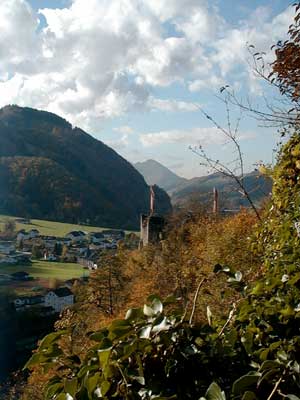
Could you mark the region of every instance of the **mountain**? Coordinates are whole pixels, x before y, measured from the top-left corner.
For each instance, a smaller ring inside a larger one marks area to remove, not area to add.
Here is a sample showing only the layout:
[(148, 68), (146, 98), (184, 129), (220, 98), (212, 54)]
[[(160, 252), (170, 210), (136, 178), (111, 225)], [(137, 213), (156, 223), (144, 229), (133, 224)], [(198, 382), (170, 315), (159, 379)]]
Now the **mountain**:
[[(219, 173), (216, 173), (205, 176), (191, 179), (178, 187), (173, 191), (171, 199), (174, 205), (181, 205), (190, 202), (199, 202), (197, 203), (212, 205), (213, 199), (213, 189), (216, 188), (219, 193), (219, 204), (221, 209), (227, 208), (236, 209), (242, 206), (248, 207), (249, 205), (248, 201), (241, 193), (238, 186), (232, 178), (223, 175)], [(272, 189), (272, 183), (271, 179), (261, 174), (257, 171), (250, 172), (252, 173), (245, 174), (243, 183), (253, 202), (258, 205), (265, 199), (268, 197)]]
[(185, 178), (180, 177), (158, 162), (154, 160), (146, 160), (148, 161), (135, 163), (134, 166), (144, 177), (146, 181), (150, 186), (155, 184), (167, 191), (171, 191), (175, 188), (187, 181)]
[[(0, 213), (69, 222), (89, 222), (94, 225), (133, 229), (137, 228), (139, 223), (139, 214), (149, 210), (149, 188), (144, 179), (131, 164), (106, 145), (78, 128), (74, 128), (67, 121), (52, 113), (14, 106), (6, 106), (0, 110)], [(155, 187), (157, 203), (156, 208), (158, 212), (165, 213), (171, 210), (170, 198), (162, 189)]]
[[(152, 160), (146, 160), (148, 161), (136, 163), (135, 168), (142, 174), (149, 185), (156, 184), (166, 190), (171, 197), (172, 204), (176, 206), (181, 206), (188, 203), (197, 203), (210, 206), (213, 201), (213, 189), (216, 188), (219, 192), (219, 204), (221, 209), (226, 208), (237, 209), (241, 206), (249, 207), (247, 199), (241, 194), (235, 182), (230, 178), (218, 173), (211, 174), (207, 176), (197, 177), (190, 179), (181, 178), (164, 166), (156, 161)], [(258, 171), (254, 171), (245, 175), (244, 180), (245, 187), (254, 203), (258, 205), (271, 193), (272, 183), (270, 179), (262, 175)]]

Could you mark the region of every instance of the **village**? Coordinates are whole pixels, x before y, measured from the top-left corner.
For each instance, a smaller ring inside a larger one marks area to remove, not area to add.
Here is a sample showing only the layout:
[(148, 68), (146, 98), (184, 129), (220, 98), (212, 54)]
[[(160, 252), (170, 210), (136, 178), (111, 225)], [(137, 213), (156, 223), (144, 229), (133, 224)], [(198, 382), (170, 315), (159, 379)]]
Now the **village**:
[[(111, 252), (116, 250), (120, 241), (125, 239), (125, 231), (121, 230), (104, 230), (101, 232), (85, 232), (81, 230), (74, 230), (67, 233), (64, 237), (50, 236), (41, 234), (38, 229), (22, 229), (14, 233), (14, 237), (9, 240), (2, 238), (0, 240), (0, 283), (7, 285), (12, 284), (19, 285), (36, 280), (31, 274), (30, 268), (35, 259), (54, 264), (60, 263), (62, 267), (70, 265), (78, 264), (78, 271), (87, 270), (87, 273), (82, 275), (81, 280), (88, 277), (90, 271), (98, 269), (101, 258), (101, 253), (109, 251)], [(72, 292), (72, 285), (76, 279), (70, 279), (58, 283), (62, 284), (54, 288), (44, 288), (43, 293), (23, 295), (14, 298), (13, 303), (14, 307), (17, 312), (27, 311), (31, 310), (43, 316), (59, 313), (65, 308), (74, 304), (74, 296)], [(17, 270), (11, 273), (6, 273), (12, 267), (18, 267)], [(21, 223), (27, 223), (24, 218)]]

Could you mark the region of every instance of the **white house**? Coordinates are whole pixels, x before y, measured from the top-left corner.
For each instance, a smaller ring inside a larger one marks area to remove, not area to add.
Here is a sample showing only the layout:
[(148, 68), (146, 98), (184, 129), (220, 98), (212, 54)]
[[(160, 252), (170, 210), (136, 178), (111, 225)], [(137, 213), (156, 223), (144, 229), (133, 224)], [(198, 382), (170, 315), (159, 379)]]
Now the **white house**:
[(40, 235), (39, 231), (36, 229), (32, 229), (28, 232), (27, 232), (23, 229), (19, 231), (17, 235), (17, 241), (21, 241), (24, 240), (33, 239), (39, 237)]
[(37, 296), (26, 296), (20, 297), (14, 300), (14, 304), (15, 308), (17, 311), (21, 311), (27, 308), (28, 308), (39, 305), (43, 306), (44, 304), (44, 297), (40, 295), (35, 295)]
[(17, 241), (19, 242), (26, 239), (29, 239), (29, 234), (23, 229), (21, 230), (17, 233)]
[(52, 307), (56, 312), (60, 312), (65, 308), (69, 306), (74, 304), (74, 296), (70, 289), (66, 287), (62, 287), (55, 290), (52, 290), (47, 293), (44, 298), (44, 303), (46, 307)]
[(71, 239), (73, 243), (74, 242), (79, 242), (85, 239), (86, 238), (86, 234), (84, 232), (80, 231), (70, 231), (66, 236), (66, 238)]
[(40, 232), (36, 229), (31, 229), (29, 232), (29, 238), (31, 239), (36, 238), (40, 236)]

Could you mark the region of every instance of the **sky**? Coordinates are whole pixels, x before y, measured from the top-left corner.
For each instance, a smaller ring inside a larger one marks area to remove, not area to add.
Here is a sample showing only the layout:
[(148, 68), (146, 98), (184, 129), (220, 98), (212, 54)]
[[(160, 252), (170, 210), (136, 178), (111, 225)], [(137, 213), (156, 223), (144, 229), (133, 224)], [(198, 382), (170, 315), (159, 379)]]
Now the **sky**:
[[(230, 165), (236, 154), (221, 132), (200, 112), (201, 108), (223, 127), (227, 126), (227, 111), (220, 97), (220, 88), (226, 84), (242, 99), (249, 98), (254, 105), (264, 108), (264, 97), (272, 99), (278, 95), (255, 76), (247, 45), (252, 44), (259, 51), (266, 51), (266, 61), (272, 61), (271, 45), (285, 37), (293, 16), (292, 2), (282, 0), (43, 0), (0, 0), (0, 107), (11, 103), (54, 112), (113, 148), (131, 163), (148, 159), (155, 159), (182, 176), (189, 178), (209, 173), (207, 168), (201, 165), (201, 160), (188, 147), (201, 145), (209, 155)], [(252, 170), (255, 164), (261, 162), (270, 163), (274, 158), (274, 149), (280, 137), (276, 129), (264, 126), (249, 115), (243, 113), (237, 134), (247, 170)], [(233, 127), (240, 116), (239, 109), (230, 106), (230, 122)]]

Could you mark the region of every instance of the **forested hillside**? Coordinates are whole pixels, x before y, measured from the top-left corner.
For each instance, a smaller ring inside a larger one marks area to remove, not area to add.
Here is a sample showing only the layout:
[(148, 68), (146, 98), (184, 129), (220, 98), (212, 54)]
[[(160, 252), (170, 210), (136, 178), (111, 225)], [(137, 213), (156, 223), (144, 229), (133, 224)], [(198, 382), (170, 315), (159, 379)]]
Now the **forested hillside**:
[[(53, 114), (32, 109), (13, 106), (7, 106), (0, 110), (0, 213), (69, 222), (89, 222), (94, 225), (116, 227), (137, 228), (139, 221), (139, 213), (149, 211), (149, 188), (142, 177), (129, 163), (110, 148), (78, 128), (73, 128), (68, 122)], [(171, 208), (168, 196), (157, 186), (157, 212), (168, 213)]]

